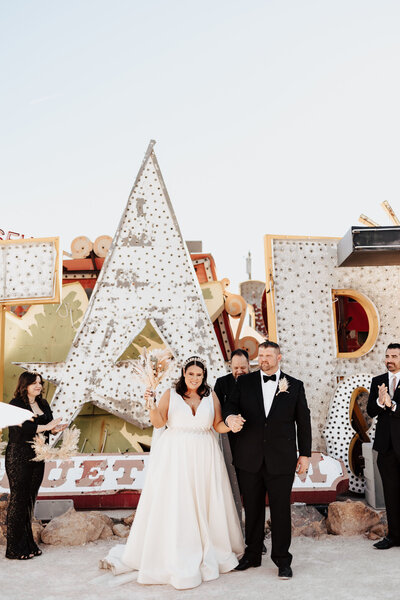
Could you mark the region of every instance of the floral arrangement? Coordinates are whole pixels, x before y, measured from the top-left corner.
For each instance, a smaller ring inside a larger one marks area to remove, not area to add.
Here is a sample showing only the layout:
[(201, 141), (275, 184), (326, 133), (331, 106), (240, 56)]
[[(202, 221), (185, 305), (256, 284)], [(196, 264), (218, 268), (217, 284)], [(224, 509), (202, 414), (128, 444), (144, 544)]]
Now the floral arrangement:
[(284, 378), (279, 379), (278, 385), (278, 389), (277, 396), (280, 393), (288, 392), (289, 387), (289, 383), (286, 377), (282, 377)]
[(69, 429), (66, 429), (63, 434), (62, 443), (60, 447), (50, 447), (46, 442), (45, 436), (41, 433), (36, 435), (32, 442), (30, 442), (35, 452), (35, 456), (31, 461), (62, 460), (66, 460), (79, 453), (78, 444), (81, 431), (74, 426)]
[(139, 358), (133, 361), (133, 375), (136, 380), (147, 388), (151, 388), (153, 394), (151, 399), (146, 402), (146, 408), (150, 410), (156, 407), (155, 398), (155, 391), (157, 387), (170, 368), (173, 357), (171, 353), (168, 349), (156, 349), (148, 351), (145, 347)]
[(7, 445), (7, 442), (2, 441), (2, 432), (0, 429), (0, 455), (2, 455)]

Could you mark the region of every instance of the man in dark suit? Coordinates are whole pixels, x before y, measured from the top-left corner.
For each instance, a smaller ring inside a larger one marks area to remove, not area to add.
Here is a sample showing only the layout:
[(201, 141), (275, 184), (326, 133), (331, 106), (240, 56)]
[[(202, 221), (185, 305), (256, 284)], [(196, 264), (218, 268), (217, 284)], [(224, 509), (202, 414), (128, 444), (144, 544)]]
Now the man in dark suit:
[[(264, 533), (266, 492), (268, 492), (271, 520), (272, 549), (271, 558), (278, 567), (278, 574), (281, 579), (288, 579), (292, 576), (291, 563), (292, 556), (289, 551), (291, 536), (290, 498), (295, 472), (303, 473), (307, 472), (311, 453), (311, 430), (310, 415), (302, 382), (280, 371), (281, 354), (278, 344), (268, 341), (259, 345), (258, 359), (260, 370), (238, 378), (233, 392), (223, 408), (224, 419), (237, 436), (233, 453), (233, 462), (238, 471), (245, 512), (245, 528), (246, 550), (236, 569), (240, 570), (260, 566)], [(300, 457), (297, 459), (296, 432)]]
[(367, 408), (368, 414), (372, 417), (377, 416), (377, 421), (375, 437), (373, 448), (378, 452), (377, 464), (382, 480), (388, 523), (388, 535), (373, 545), (377, 549), (388, 549), (394, 546), (400, 546), (400, 389), (399, 385), (400, 377), (400, 343), (393, 343), (388, 346), (385, 356), (385, 363), (387, 372), (372, 379)]
[[(233, 391), (237, 378), (242, 375), (249, 373), (250, 369), (249, 358), (247, 351), (242, 349), (237, 349), (232, 352), (231, 357), (230, 364), (232, 372), (217, 379), (215, 385), (214, 390), (221, 404), (221, 408), (226, 403)], [(235, 440), (235, 434), (229, 431), (228, 435), (231, 449), (233, 453), (233, 447)]]

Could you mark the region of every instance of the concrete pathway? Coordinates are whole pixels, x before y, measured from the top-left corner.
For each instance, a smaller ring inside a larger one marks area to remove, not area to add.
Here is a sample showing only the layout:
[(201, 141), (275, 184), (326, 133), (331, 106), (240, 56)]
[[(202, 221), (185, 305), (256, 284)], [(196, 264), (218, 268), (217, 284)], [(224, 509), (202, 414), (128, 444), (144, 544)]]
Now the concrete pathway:
[(262, 566), (242, 573), (234, 572), (223, 575), (216, 581), (205, 583), (192, 590), (178, 591), (168, 586), (144, 586), (131, 582), (117, 587), (108, 585), (114, 583), (115, 578), (103, 577), (99, 583), (92, 582), (105, 573), (97, 568), (99, 559), (105, 556), (116, 540), (99, 541), (82, 547), (48, 547), (42, 544), (43, 556), (26, 561), (11, 561), (4, 558), (4, 546), (0, 560), (0, 600), (112, 600), (151, 599), (158, 600), (185, 599), (264, 600), (393, 600), (400, 600), (400, 548), (394, 548), (387, 551), (378, 551), (372, 548), (372, 542), (359, 536), (348, 538), (328, 536), (318, 540), (303, 537), (294, 539), (292, 545), (294, 578), (289, 581), (278, 581), (276, 568), (268, 557), (264, 557)]

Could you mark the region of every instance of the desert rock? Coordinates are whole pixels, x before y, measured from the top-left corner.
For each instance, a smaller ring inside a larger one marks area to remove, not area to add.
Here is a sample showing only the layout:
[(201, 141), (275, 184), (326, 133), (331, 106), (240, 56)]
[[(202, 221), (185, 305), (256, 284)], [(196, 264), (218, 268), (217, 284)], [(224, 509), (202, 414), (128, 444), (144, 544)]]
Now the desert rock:
[(302, 505), (292, 505), (291, 509), (292, 523), (292, 535), (297, 536), (318, 537), (327, 534), (326, 520), (322, 514), (317, 509), (312, 506)]
[(136, 511), (135, 509), (132, 514), (127, 517), (123, 518), (122, 520), (125, 525), (131, 526), (135, 517)]
[(124, 538), (128, 537), (130, 529), (130, 527), (122, 523), (118, 523), (118, 524), (113, 525), (113, 533), (118, 536)]
[(38, 520), (34, 518), (32, 521), (32, 531), (34, 540), (36, 544), (39, 544), (41, 540), (41, 534), (44, 528), (41, 522)]
[(71, 508), (64, 514), (51, 520), (44, 529), (41, 535), (42, 541), (47, 544), (60, 545), (81, 545), (99, 539), (104, 539), (113, 535), (112, 528), (112, 521), (105, 515), (97, 511), (87, 512), (78, 512)]
[(380, 520), (378, 524), (373, 526), (366, 534), (368, 538), (375, 541), (386, 536), (388, 533), (388, 527), (387, 522), (386, 511), (382, 511), (380, 514)]
[(329, 505), (328, 509), (327, 526), (328, 532), (337, 535), (350, 536), (364, 534), (380, 522), (380, 514), (360, 501), (347, 500), (344, 502), (333, 502)]

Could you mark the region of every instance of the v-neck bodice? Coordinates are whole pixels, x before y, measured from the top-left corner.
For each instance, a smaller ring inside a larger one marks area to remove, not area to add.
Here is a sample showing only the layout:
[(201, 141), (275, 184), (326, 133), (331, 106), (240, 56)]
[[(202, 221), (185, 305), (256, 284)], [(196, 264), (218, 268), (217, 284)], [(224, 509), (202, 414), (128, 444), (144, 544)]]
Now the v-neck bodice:
[(214, 418), (214, 408), (212, 395), (203, 397), (194, 415), (191, 408), (185, 401), (176, 391), (173, 387), (170, 391), (170, 399), (167, 424), (168, 428), (184, 428), (204, 430), (211, 429)]

